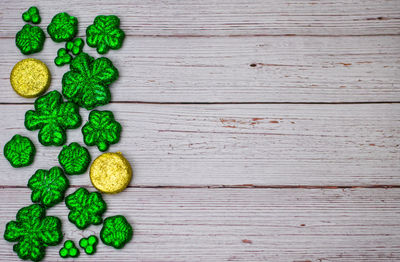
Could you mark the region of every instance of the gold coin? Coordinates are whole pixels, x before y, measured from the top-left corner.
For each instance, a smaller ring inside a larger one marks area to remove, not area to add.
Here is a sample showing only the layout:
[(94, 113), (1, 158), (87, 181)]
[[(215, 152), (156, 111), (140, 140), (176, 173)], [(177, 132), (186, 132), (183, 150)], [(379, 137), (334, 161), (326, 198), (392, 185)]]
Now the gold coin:
[(23, 97), (29, 98), (36, 97), (43, 93), (47, 90), (50, 85), (50, 78), (51, 80), (50, 72), (45, 64), (41, 61), (37, 59), (31, 58), (20, 60), (11, 71), (10, 80), (11, 84), (16, 93)]
[(119, 151), (115, 153), (105, 153), (96, 158), (92, 164), (90, 168), (90, 178), (93, 185), (96, 189), (102, 192), (111, 194), (118, 193), (124, 190), (129, 184), (131, 180), (132, 176), (132, 170), (131, 166), (127, 160), (123, 156)]

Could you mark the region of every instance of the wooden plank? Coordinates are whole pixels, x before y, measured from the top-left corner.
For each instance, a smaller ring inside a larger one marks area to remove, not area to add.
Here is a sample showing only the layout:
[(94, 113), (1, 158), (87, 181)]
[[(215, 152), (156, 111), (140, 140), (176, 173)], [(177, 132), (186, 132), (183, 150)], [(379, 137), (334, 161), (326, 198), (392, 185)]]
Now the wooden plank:
[[(109, 208), (104, 217), (123, 213), (133, 225), (135, 230), (134, 239), (122, 250), (117, 250), (99, 243), (97, 255), (91, 257), (83, 254), (79, 257), (80, 261), (210, 261), (376, 261), (400, 261), (400, 242), (400, 189), (307, 190), (301, 189), (135, 189), (129, 189), (121, 194), (104, 196)], [(18, 209), (29, 204), (29, 189), (0, 189), (1, 201), (0, 205), (1, 223), (3, 229), (6, 222), (13, 219)], [(83, 236), (99, 233), (101, 226), (90, 226), (84, 233), (67, 221), (68, 211), (63, 203), (49, 209), (48, 215), (56, 215), (64, 221), (63, 228), (65, 239), (73, 239), (76, 243)], [(2, 240), (0, 247), (0, 256), (7, 261), (20, 261), (12, 251), (12, 244)], [(47, 248), (46, 261), (62, 260), (58, 254), (60, 246)]]
[[(325, 37), (255, 37), (221, 38), (127, 38), (125, 48), (108, 55), (119, 70), (121, 77), (112, 87), (113, 101), (189, 102), (333, 102), (400, 101), (400, 74), (399, 67), (400, 55), (399, 36), (385, 37), (343, 37), (339, 38)], [(0, 54), (0, 84), (3, 88), (0, 94), (0, 102), (22, 102), (33, 101), (17, 96), (10, 86), (9, 77), (12, 68), (16, 62), (26, 57), (15, 48), (14, 39), (0, 39), (0, 45), (3, 50)], [(53, 61), (57, 51), (63, 45), (47, 40), (43, 51), (33, 56), (42, 60), (49, 66), (53, 77), (52, 88), (60, 89), (62, 75), (69, 67), (56, 68)], [(95, 56), (95, 50), (85, 46), (86, 51)]]
[[(116, 118), (124, 126), (120, 143), (110, 147), (110, 151), (121, 151), (134, 165), (135, 177), (132, 184), (141, 185), (237, 185), (244, 184), (267, 185), (395, 185), (400, 183), (400, 159), (399, 140), (400, 104), (375, 104), (311, 105), (307, 104), (293, 105), (269, 104), (243, 105), (165, 105), (143, 104), (112, 104), (101, 108), (112, 110)], [(37, 146), (37, 157), (33, 166), (16, 170), (11, 167), (4, 157), (0, 157), (0, 185), (25, 185), (28, 178), (39, 168), (47, 169), (57, 164), (57, 156), (61, 147), (45, 147), (38, 145), (37, 132), (27, 131), (24, 127), (24, 113), (33, 107), (30, 105), (0, 105), (3, 120), (0, 131), (2, 145), (17, 133), (30, 136)], [(68, 131), (68, 143), (75, 141), (82, 143), (82, 136), (79, 130)], [(74, 184), (86, 185), (90, 183), (87, 175), (71, 177)], [(95, 157), (99, 155), (97, 148), (91, 147), (91, 155)], [(88, 111), (81, 110), (83, 120), (87, 119)]]
[[(399, 16), (400, 6), (397, 0), (376, 1), (372, 0), (356, 1), (297, 1), (285, 0), (281, 1), (267, 0), (244, 1), (238, 0), (222, 0), (217, 3), (213, 0), (197, 1), (157, 1), (149, 0), (132, 2), (128, 0), (112, 1), (99, 1), (96, 5), (87, 1), (75, 0), (60, 2), (48, 0), (36, 1), (22, 1), (4, 0), (0, 11), (1, 23), (1, 29), (0, 37), (7, 37), (14, 36), (23, 23), (20, 15), (30, 6), (35, 4), (39, 7), (42, 18), (42, 26), (47, 26), (55, 14), (59, 12), (67, 12), (79, 18), (80, 23), (84, 29), (93, 22), (94, 17), (100, 14), (115, 14), (120, 16), (122, 20), (122, 27), (128, 35), (173, 36), (226, 36), (249, 35), (283, 35), (287, 34), (306, 35), (355, 35), (400, 34), (400, 23)], [(80, 35), (84, 34), (84, 30), (80, 30)]]

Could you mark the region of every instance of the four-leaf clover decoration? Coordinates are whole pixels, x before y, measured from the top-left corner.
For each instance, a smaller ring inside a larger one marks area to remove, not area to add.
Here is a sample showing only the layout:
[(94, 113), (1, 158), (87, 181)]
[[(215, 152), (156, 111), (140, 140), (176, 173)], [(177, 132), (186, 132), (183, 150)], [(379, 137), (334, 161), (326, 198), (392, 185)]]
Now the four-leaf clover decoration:
[(109, 103), (111, 96), (108, 86), (117, 79), (119, 74), (117, 69), (113, 65), (111, 61), (107, 58), (103, 57), (94, 60), (94, 58), (85, 53), (81, 53), (73, 59), (70, 65), (70, 70), (63, 75), (62, 82), (62, 93), (68, 100), (74, 102), (80, 106), (90, 110), (98, 106), (104, 105)]
[(100, 233), (100, 237), (104, 244), (111, 246), (117, 249), (121, 248), (132, 239), (133, 231), (132, 227), (129, 223), (124, 216), (118, 215), (117, 216), (109, 217), (104, 220), (104, 223)]
[(113, 113), (110, 111), (102, 111), (92, 110), (89, 115), (89, 120), (82, 128), (82, 133), (84, 137), (84, 141), (86, 145), (90, 146), (97, 145), (98, 149), (103, 152), (107, 150), (110, 144), (114, 144), (118, 142), (120, 138), (121, 129), (122, 129), (121, 125), (116, 121), (115, 121)]
[(70, 210), (68, 217), (69, 221), (74, 224), (80, 229), (86, 229), (90, 224), (97, 225), (102, 223), (102, 215), (106, 210), (107, 207), (106, 204), (102, 198), (101, 194), (97, 192), (93, 192), (89, 193), (87, 189), (84, 188), (80, 188), (73, 193), (67, 196), (65, 200), (66, 205)]
[(66, 173), (70, 175), (74, 175), (83, 174), (87, 169), (90, 163), (91, 159), (90, 155), (87, 149), (81, 146), (78, 143), (74, 142), (67, 146), (65, 145), (58, 156), (58, 160), (60, 164), (64, 169)]
[(27, 137), (26, 137), (17, 134), (13, 136), (13, 137), (4, 147), (4, 155), (13, 167), (17, 168), (26, 166), (30, 165), (33, 161), (36, 151), (35, 147), (31, 140)]
[(107, 53), (111, 49), (119, 49), (122, 45), (125, 35), (123, 31), (119, 28), (120, 22), (119, 18), (113, 15), (107, 16), (101, 15), (96, 17), (93, 24), (88, 27), (86, 31), (87, 39), (86, 39), (88, 46), (92, 47), (96, 47), (99, 54), (103, 54)]
[(79, 114), (79, 108), (74, 103), (68, 102), (64, 103), (61, 94), (57, 91), (52, 91), (35, 100), (35, 110), (30, 110), (25, 113), (25, 127), (29, 130), (41, 129), (38, 135), (40, 143), (46, 146), (51, 145), (60, 146), (66, 142), (66, 129), (78, 128), (81, 124), (81, 118)]
[(78, 29), (78, 21), (76, 17), (70, 16), (68, 13), (64, 12), (63, 13), (59, 13), (54, 16), (50, 24), (48, 25), (47, 30), (48, 34), (49, 34), (53, 41), (58, 42), (68, 41), (74, 38), (77, 33)]
[(12, 242), (19, 242), (14, 245), (13, 251), (17, 253), (20, 258), (25, 260), (29, 259), (33, 261), (40, 261), (45, 256), (45, 246), (54, 246), (58, 244), (62, 241), (63, 235), (61, 229), (61, 221), (57, 217), (49, 216), (45, 216), (45, 208), (38, 204), (33, 204), (19, 210), (16, 216), (16, 221), (11, 221), (7, 223), (4, 235), (5, 240)]
[(31, 198), (32, 202), (38, 202), (42, 204), (46, 207), (51, 207), (63, 200), (65, 192), (68, 189), (69, 183), (61, 168), (57, 167), (52, 167), (49, 171), (41, 169), (37, 170), (34, 175), (30, 178), (28, 182), (28, 186), (32, 191)]
[(42, 50), (45, 39), (45, 35), (43, 31), (40, 27), (27, 24), (16, 34), (16, 36), (15, 41), (16, 45), (24, 55), (27, 55), (39, 52)]

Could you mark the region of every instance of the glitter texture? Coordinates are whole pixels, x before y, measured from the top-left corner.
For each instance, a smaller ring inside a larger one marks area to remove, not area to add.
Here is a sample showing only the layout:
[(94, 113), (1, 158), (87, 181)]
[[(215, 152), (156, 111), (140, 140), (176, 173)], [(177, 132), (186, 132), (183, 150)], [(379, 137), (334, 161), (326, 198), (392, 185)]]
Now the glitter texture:
[(35, 147), (31, 140), (27, 137), (22, 136), (17, 134), (13, 136), (13, 137), (10, 141), (6, 143), (3, 150), (5, 158), (9, 161), (12, 166), (16, 168), (28, 166), (33, 162), (36, 151)]
[(20, 50), (22, 54), (27, 55), (39, 52), (43, 49), (43, 45), (45, 40), (45, 35), (43, 31), (40, 27), (27, 24), (16, 34), (16, 36), (15, 41), (16, 45)]
[(133, 231), (132, 227), (123, 215), (117, 215), (117, 216), (109, 217), (105, 219), (103, 226), (100, 233), (100, 237), (103, 243), (107, 245), (112, 246), (117, 249), (121, 249), (127, 243), (131, 240), (133, 235)]
[(59, 13), (54, 16), (51, 22), (47, 28), (47, 31), (50, 36), (54, 42), (59, 42), (68, 41), (74, 38), (77, 33), (78, 29), (78, 21), (76, 17), (71, 16), (67, 13), (63, 12), (65, 13)]
[(72, 59), (72, 57), (65, 48), (60, 48), (57, 52), (57, 56), (54, 60), (55, 65), (60, 67), (61, 66), (71, 63)]
[(90, 155), (87, 149), (81, 146), (78, 143), (74, 142), (69, 145), (63, 147), (63, 148), (58, 156), (58, 160), (60, 164), (68, 175), (76, 175), (83, 174), (87, 169), (90, 163), (91, 159)]

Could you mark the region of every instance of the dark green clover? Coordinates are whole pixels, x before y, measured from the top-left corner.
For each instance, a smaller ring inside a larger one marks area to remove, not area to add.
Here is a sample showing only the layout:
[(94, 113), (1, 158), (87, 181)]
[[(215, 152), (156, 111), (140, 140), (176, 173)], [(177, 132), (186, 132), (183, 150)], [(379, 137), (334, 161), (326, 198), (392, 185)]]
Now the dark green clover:
[(28, 166), (33, 162), (36, 151), (35, 147), (31, 140), (27, 137), (26, 137), (17, 134), (12, 137), (12, 139), (4, 145), (4, 154), (5, 158), (9, 161), (12, 166), (16, 168)]
[(67, 146), (65, 145), (58, 156), (58, 160), (60, 164), (68, 175), (76, 175), (83, 174), (87, 169), (91, 161), (90, 155), (87, 149), (81, 146), (78, 143), (74, 142)]
[(66, 197), (65, 202), (67, 207), (70, 211), (68, 217), (69, 221), (74, 224), (80, 229), (82, 230), (86, 228), (91, 224), (98, 225), (102, 223), (102, 215), (106, 210), (107, 206), (102, 198), (101, 194), (97, 192), (93, 192), (89, 193), (87, 189), (83, 188), (80, 188), (71, 194)]
[(119, 122), (115, 121), (113, 113), (110, 111), (102, 111), (92, 110), (89, 115), (89, 120), (82, 128), (82, 132), (84, 139), (85, 144), (89, 146), (96, 145), (100, 151), (104, 152), (108, 149), (110, 144), (115, 144), (119, 142), (121, 130), (122, 128)]
[(22, 14), (22, 19), (26, 22), (32, 22), (34, 24), (39, 24), (41, 21), (41, 17), (40, 17), (38, 8), (34, 6), (31, 6), (27, 11)]
[(36, 26), (33, 26), (29, 24), (26, 24), (16, 35), (16, 37), (15, 42), (17, 47), (18, 47), (22, 54), (27, 55), (39, 52), (43, 49), (43, 45), (45, 41), (45, 35), (43, 31), (40, 27)]
[(58, 42), (69, 41), (73, 39), (76, 35), (78, 30), (78, 21), (76, 17), (70, 16), (68, 13), (64, 12), (63, 13), (59, 13), (54, 16), (51, 22), (47, 28), (47, 31), (53, 41)]
[(85, 53), (81, 53), (73, 59), (70, 65), (70, 70), (63, 75), (62, 82), (62, 93), (67, 99), (89, 110), (109, 103), (111, 99), (111, 93), (110, 95), (109, 85), (117, 79), (119, 74), (117, 69), (113, 65), (111, 61), (107, 58), (103, 57), (94, 60), (94, 58)]
[(32, 191), (31, 198), (32, 202), (36, 203), (40, 203), (46, 207), (51, 207), (63, 200), (65, 193), (69, 186), (69, 182), (67, 178), (60, 167), (54, 167), (49, 170), (45, 170), (41, 169), (37, 170), (34, 175), (30, 178), (28, 182), (28, 186)]
[(105, 54), (111, 49), (115, 50), (121, 48), (125, 35), (123, 31), (119, 28), (120, 24), (120, 20), (117, 16), (111, 15), (108, 16), (100, 15), (95, 18), (94, 23), (87, 28), (86, 33), (87, 36), (86, 41), (89, 47), (97, 48), (97, 52), (100, 54)]
[(21, 259), (25, 260), (29, 259), (33, 261), (39, 261), (43, 259), (45, 255), (45, 250), (46, 246), (55, 246), (62, 242), (63, 235), (61, 229), (61, 222), (59, 218), (51, 216), (45, 216), (45, 208), (38, 204), (33, 204), (19, 210), (16, 216), (16, 221), (11, 221), (7, 223), (4, 234), (5, 240), (12, 242), (19, 242), (14, 245), (13, 249)]
[(57, 56), (54, 60), (54, 64), (55, 62), (56, 66), (62, 66), (66, 64), (68, 64), (72, 61), (72, 57), (65, 48), (60, 48), (57, 52)]
[(66, 43), (66, 44), (65, 48), (73, 54), (76, 55), (80, 54), (82, 52), (84, 44), (84, 42), (82, 38), (77, 38), (74, 40)]
[(63, 102), (61, 94), (57, 91), (52, 91), (36, 99), (34, 106), (36, 110), (30, 110), (25, 113), (25, 127), (29, 130), (33, 131), (34, 130), (40, 129), (38, 136), (40, 143), (46, 146), (53, 145), (60, 146), (66, 142), (66, 129), (78, 128), (81, 124), (81, 119), (78, 106), (70, 102)]
[(96, 249), (98, 242), (98, 238), (94, 235), (92, 235), (87, 238), (82, 238), (79, 243), (80, 247), (84, 249), (85, 253), (89, 255), (93, 255), (96, 251)]
[(80, 254), (79, 250), (76, 247), (73, 241), (72, 240), (68, 240), (66, 241), (65, 242), (63, 248), (60, 249), (59, 252), (60, 257), (65, 258), (73, 257), (74, 258), (79, 256)]
[(133, 235), (133, 231), (132, 227), (123, 215), (118, 215), (116, 216), (109, 217), (104, 220), (104, 223), (100, 233), (100, 237), (103, 243), (107, 245), (112, 246), (117, 249), (121, 249), (127, 243), (131, 240)]

